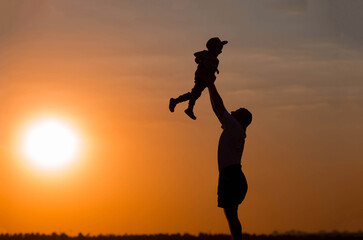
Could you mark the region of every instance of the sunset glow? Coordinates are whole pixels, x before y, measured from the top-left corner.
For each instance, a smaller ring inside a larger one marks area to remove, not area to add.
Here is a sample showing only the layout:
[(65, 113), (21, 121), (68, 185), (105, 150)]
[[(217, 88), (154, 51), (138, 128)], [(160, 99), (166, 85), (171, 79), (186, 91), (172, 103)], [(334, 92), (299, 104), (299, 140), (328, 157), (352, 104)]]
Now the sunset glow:
[(196, 63), (194, 53), (206, 50), (206, 41), (214, 36), (229, 42), (218, 57), (219, 63), (215, 84), (229, 113), (241, 107), (251, 110), (253, 121), (247, 130), (242, 160), (243, 171), (248, 181), (248, 192), (239, 210), (243, 232), (260, 234), (281, 233), (293, 230), (306, 232), (363, 230), (363, 146), (363, 1), (321, 0), (230, 1), (154, 0), (124, 1), (108, 0), (68, 1), (62, 0), (2, 1), (0, 6), (0, 233), (65, 233), (71, 235), (127, 234), (190, 233), (231, 233), (223, 210), (217, 207), (219, 138), (223, 130), (212, 108), (208, 89), (204, 90), (195, 105), (194, 112), (197, 120), (192, 120), (183, 112), (188, 106), (187, 102), (179, 103), (172, 114), (169, 109), (169, 99), (191, 91), (195, 83)]
[(76, 157), (79, 151), (79, 138), (71, 127), (64, 123), (56, 119), (48, 118), (49, 119), (44, 119), (30, 126), (24, 134), (24, 138), (22, 144), (22, 152), (27, 159), (35, 166), (46, 170), (54, 170), (63, 168), (70, 164)]

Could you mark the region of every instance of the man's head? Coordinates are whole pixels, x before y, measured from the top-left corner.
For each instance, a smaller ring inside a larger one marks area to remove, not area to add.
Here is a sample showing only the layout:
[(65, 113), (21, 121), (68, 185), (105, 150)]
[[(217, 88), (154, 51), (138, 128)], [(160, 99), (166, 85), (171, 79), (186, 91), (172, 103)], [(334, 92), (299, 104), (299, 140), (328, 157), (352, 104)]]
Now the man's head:
[(214, 37), (214, 38), (209, 39), (207, 43), (206, 42), (206, 46), (208, 50), (209, 51), (216, 55), (219, 55), (222, 51), (223, 46), (229, 42), (227, 41), (221, 41), (218, 37)]
[(250, 124), (252, 121), (252, 116), (251, 112), (250, 112), (245, 108), (239, 108), (238, 110), (234, 111), (231, 112), (231, 115), (237, 119), (241, 124), (244, 128), (247, 128)]

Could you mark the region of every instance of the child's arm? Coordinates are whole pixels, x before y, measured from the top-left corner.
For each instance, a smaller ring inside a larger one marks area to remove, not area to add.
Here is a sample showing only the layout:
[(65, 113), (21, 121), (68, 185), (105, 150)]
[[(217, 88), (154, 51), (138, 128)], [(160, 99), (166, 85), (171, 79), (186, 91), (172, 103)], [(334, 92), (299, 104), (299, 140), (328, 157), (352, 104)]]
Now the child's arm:
[(195, 58), (195, 62), (198, 64), (202, 62), (203, 56), (205, 54), (205, 50), (201, 51), (194, 53)]

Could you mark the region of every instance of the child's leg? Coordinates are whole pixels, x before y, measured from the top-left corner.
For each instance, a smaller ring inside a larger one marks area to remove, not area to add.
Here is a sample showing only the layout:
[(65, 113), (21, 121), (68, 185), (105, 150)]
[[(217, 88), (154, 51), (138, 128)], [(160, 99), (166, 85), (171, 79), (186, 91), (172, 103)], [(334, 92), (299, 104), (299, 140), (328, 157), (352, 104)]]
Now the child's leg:
[(178, 103), (186, 101), (190, 99), (191, 93), (189, 92), (187, 93), (182, 95), (175, 99), (173, 98), (170, 99), (169, 104), (169, 110), (173, 113), (176, 106)]
[(186, 93), (182, 95), (180, 95), (177, 99), (176, 97), (175, 102), (176, 104), (189, 100), (191, 96), (191, 92), (187, 92), (189, 93)]
[(191, 91), (190, 94), (188, 108), (186, 108), (190, 111), (193, 111), (194, 106), (196, 101), (201, 95), (202, 91), (206, 88), (206, 84), (205, 84), (204, 80), (197, 80), (199, 81), (195, 81), (195, 85)]
[(187, 93), (186, 93), (182, 95), (175, 99), (173, 98), (170, 99), (169, 104), (169, 110), (172, 112), (174, 112), (174, 110), (177, 104), (188, 100), (190, 99), (191, 93), (189, 92)]
[(195, 85), (191, 91), (182, 95), (175, 99), (171, 98), (169, 102), (169, 110), (174, 113), (174, 110), (177, 104), (185, 101), (189, 100), (188, 108), (185, 111), (188, 116), (195, 120), (196, 118), (194, 115), (193, 110), (196, 100), (200, 97), (202, 92), (206, 87), (205, 81), (202, 79), (195, 79)]
[(194, 115), (193, 110), (196, 100), (200, 97), (202, 92), (206, 87), (204, 81), (198, 81), (194, 82), (196, 83), (194, 87), (191, 92), (188, 107), (185, 111), (185, 112), (188, 116), (194, 120), (196, 120), (196, 116)]

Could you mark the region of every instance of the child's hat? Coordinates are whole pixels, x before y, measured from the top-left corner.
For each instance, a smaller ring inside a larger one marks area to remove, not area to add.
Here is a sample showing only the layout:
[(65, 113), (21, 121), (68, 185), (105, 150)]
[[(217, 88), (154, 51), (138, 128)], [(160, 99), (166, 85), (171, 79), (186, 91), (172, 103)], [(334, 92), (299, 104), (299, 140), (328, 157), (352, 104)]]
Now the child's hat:
[(206, 44), (206, 46), (208, 49), (216, 47), (220, 47), (228, 43), (228, 41), (221, 41), (218, 37), (214, 37), (214, 38), (209, 39)]

